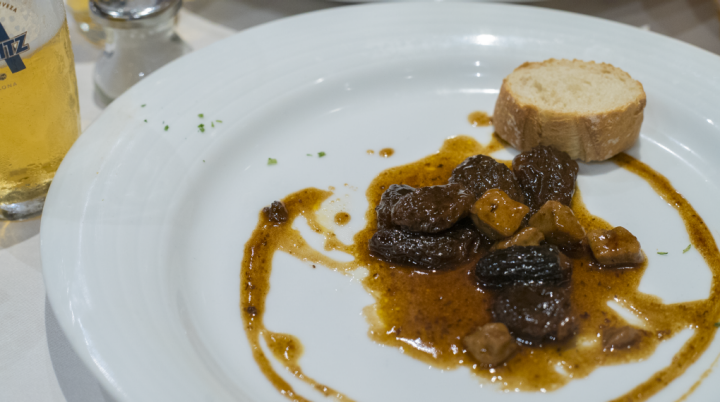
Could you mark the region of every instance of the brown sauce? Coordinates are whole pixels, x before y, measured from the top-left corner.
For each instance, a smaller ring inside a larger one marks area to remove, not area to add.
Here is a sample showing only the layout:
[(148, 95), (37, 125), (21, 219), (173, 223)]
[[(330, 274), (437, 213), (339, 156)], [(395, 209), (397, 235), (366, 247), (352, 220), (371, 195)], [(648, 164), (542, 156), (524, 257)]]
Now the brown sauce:
[(374, 154), (374, 150), (367, 150), (366, 153), (369, 154)]
[(490, 126), (492, 123), (492, 117), (485, 112), (481, 111), (476, 111), (468, 114), (468, 122), (475, 127), (482, 126)]
[[(346, 273), (358, 267), (365, 267), (370, 271), (362, 285), (375, 297), (376, 303), (366, 309), (371, 339), (385, 345), (396, 347), (404, 353), (440, 369), (452, 369), (465, 365), (478, 376), (508, 389), (530, 391), (549, 391), (558, 389), (572, 380), (585, 377), (600, 366), (632, 362), (649, 357), (660, 342), (689, 327), (696, 328), (693, 336), (674, 357), (671, 363), (615, 401), (644, 401), (659, 391), (684, 372), (706, 350), (716, 331), (714, 324), (720, 315), (720, 255), (710, 231), (688, 202), (672, 187), (668, 180), (643, 163), (625, 154), (614, 157), (613, 162), (646, 180), (682, 217), (694, 247), (700, 252), (713, 274), (712, 294), (705, 300), (666, 305), (655, 297), (637, 291), (645, 265), (629, 269), (606, 269), (594, 263), (588, 254), (576, 256), (572, 282), (575, 311), (580, 325), (577, 336), (565, 344), (547, 344), (543, 347), (525, 347), (504, 365), (495, 369), (479, 368), (463, 350), (461, 338), (476, 327), (489, 321), (488, 303), (489, 294), (476, 285), (473, 274), (474, 262), (449, 271), (420, 274), (415, 269), (379, 261), (368, 254), (368, 242), (375, 230), (376, 218), (374, 209), (385, 189), (392, 184), (405, 184), (417, 187), (446, 183), (454, 167), (470, 155), (488, 154), (505, 147), (494, 134), (492, 141), (484, 146), (468, 136), (459, 136), (446, 140), (440, 151), (416, 162), (383, 171), (373, 180), (366, 193), (370, 205), (366, 213), (367, 226), (354, 237), (353, 245), (345, 245), (338, 241), (333, 233), (319, 224), (315, 213), (331, 192), (309, 188), (290, 195), (283, 199), (291, 217), (283, 224), (269, 222), (260, 213), (258, 225), (246, 245), (241, 274), (241, 305), (246, 333), (256, 361), (263, 373), (282, 394), (293, 400), (305, 401), (272, 367), (259, 342), (262, 337), (277, 360), (297, 377), (324, 393), (345, 400), (352, 400), (338, 391), (304, 376), (297, 360), (302, 350), (299, 341), (290, 335), (270, 333), (263, 325), (264, 302), (268, 291), (274, 251), (283, 251), (311, 264), (318, 264)], [(646, 321), (646, 335), (633, 349), (604, 353), (598, 334), (605, 328), (625, 325), (625, 321), (606, 304), (610, 299), (635, 311)], [(292, 227), (292, 220), (303, 214), (312, 229), (326, 237), (325, 249), (343, 251), (354, 256), (356, 260), (347, 263), (337, 262), (312, 249)], [(609, 223), (589, 212), (585, 207), (578, 188), (570, 205), (586, 230), (613, 227)], [(562, 367), (564, 374), (557, 371), (556, 367)]]
[(387, 158), (391, 157), (394, 153), (394, 150), (391, 148), (384, 148), (379, 151), (379, 156), (384, 157), (382, 158)]
[(342, 226), (346, 225), (351, 219), (351, 217), (348, 213), (344, 212), (338, 212), (334, 217), (334, 221), (337, 225)]

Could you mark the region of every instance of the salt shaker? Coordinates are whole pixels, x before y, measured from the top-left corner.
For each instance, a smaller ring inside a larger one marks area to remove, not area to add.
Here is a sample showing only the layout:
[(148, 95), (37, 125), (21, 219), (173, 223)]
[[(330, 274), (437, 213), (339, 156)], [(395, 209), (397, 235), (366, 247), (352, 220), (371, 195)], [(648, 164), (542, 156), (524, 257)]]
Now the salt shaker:
[(169, 62), (189, 52), (190, 48), (174, 31), (174, 18), (181, 6), (181, 0), (90, 0), (90, 11), (93, 19), (106, 30), (106, 42), (104, 51), (96, 65), (94, 77), (96, 92), (100, 102), (107, 105), (144, 77)]

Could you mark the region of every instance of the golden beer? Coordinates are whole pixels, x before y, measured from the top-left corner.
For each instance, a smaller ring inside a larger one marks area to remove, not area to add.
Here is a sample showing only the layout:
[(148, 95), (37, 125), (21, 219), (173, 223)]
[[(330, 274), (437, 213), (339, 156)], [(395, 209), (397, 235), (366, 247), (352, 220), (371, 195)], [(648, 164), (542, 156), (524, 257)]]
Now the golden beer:
[[(73, 56), (68, 33), (67, 23), (63, 22), (58, 32), (47, 42), (33, 49), (33, 38), (28, 35), (27, 44), (33, 52), (24, 57), (19, 53), (25, 68), (13, 73), (9, 65), (0, 63), (0, 219), (15, 219), (26, 217), (29, 207), (32, 213), (39, 213), (50, 184), (61, 161), (79, 134), (80, 130), (78, 97)], [(6, 32), (10, 39), (21, 32)]]

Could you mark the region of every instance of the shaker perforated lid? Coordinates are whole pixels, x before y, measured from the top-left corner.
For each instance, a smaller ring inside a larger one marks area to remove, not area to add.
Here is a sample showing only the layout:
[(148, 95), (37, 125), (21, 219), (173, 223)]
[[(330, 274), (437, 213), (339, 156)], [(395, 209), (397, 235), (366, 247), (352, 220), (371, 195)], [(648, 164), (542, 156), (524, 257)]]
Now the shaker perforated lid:
[(141, 28), (155, 25), (160, 21), (170, 19), (176, 15), (181, 6), (181, 0), (90, 0), (89, 7), (93, 19), (102, 25), (113, 28), (126, 29)]

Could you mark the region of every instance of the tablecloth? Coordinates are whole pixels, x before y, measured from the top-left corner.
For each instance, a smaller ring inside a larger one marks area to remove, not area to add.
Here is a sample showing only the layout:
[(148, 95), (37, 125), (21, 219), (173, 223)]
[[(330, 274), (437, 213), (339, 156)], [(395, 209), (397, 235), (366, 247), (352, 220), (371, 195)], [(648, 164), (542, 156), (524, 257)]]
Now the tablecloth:
[[(40, 257), (39, 231), (41, 218), (20, 222), (0, 222), (0, 401), (41, 401), (64, 402), (111, 401), (74, 352), (58, 324), (46, 299)], [(645, 28), (682, 40), (720, 55), (720, 25), (714, 0), (605, 0), (599, 1), (550, 0), (531, 3), (536, 6), (589, 14)], [(340, 6), (342, 4), (321, 0), (187, 0), (179, 15), (177, 33), (195, 49), (202, 48), (239, 30), (287, 16), (309, 11)], [(94, 102), (92, 75), (94, 63), (101, 51), (84, 40), (70, 19), (71, 38), (75, 55), (82, 123), (83, 130), (103, 111)]]

